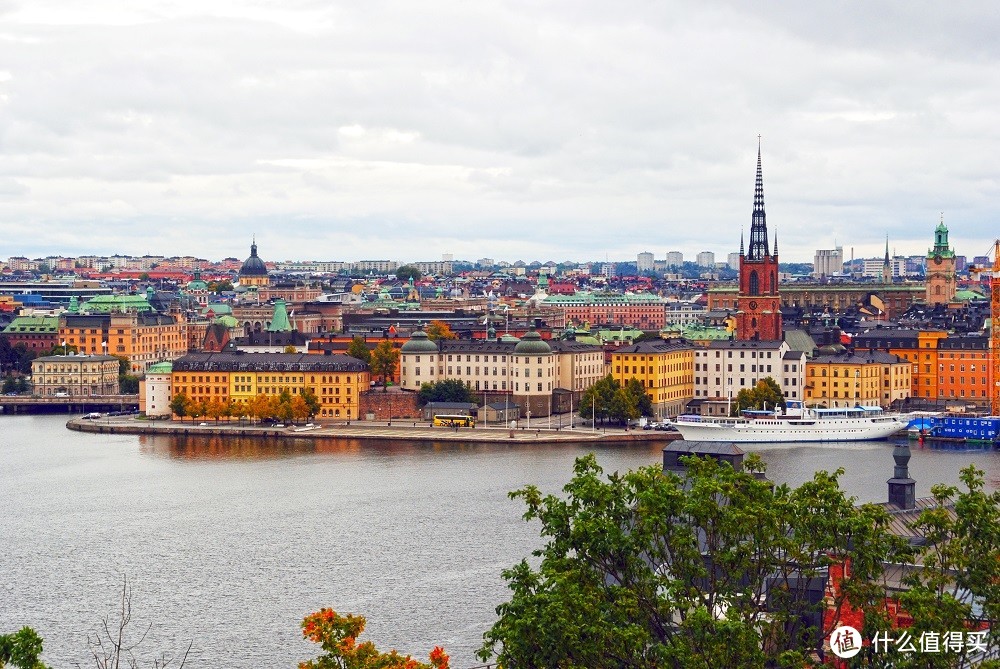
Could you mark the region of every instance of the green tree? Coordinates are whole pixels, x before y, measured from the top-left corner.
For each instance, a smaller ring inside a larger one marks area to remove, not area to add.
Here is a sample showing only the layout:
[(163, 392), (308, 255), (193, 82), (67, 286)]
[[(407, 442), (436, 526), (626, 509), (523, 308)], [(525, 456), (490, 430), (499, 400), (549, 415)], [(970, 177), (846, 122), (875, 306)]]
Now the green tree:
[[(820, 640), (840, 624), (839, 612), (849, 593), (852, 605), (877, 614), (884, 607), (885, 591), (879, 584), (884, 562), (899, 562), (909, 558), (905, 542), (889, 531), (890, 518), (884, 508), (873, 505), (858, 506), (840, 490), (837, 473), (820, 472), (798, 488), (771, 485), (754, 474), (764, 470), (761, 459), (751, 455), (743, 472), (710, 459), (684, 458), (687, 469), (682, 477), (655, 467), (605, 477), (592, 454), (576, 460), (573, 477), (560, 494), (545, 495), (533, 485), (510, 494), (526, 503), (525, 520), (538, 520), (545, 543), (531, 563), (526, 559), (503, 573), (512, 598), (498, 607), (498, 620), (485, 635), (479, 657), (509, 667), (641, 668), (680, 667), (697, 669), (820, 666), (814, 652)], [(851, 567), (833, 601), (809, 601), (808, 588), (832, 566), (849, 560)]]
[(312, 418), (319, 414), (321, 409), (321, 405), (318, 397), (312, 388), (307, 387), (303, 389), (301, 396), (305, 403), (307, 408), (307, 417)]
[(184, 392), (180, 392), (173, 397), (170, 403), (170, 407), (173, 414), (183, 419), (185, 416), (189, 415), (188, 410), (190, 403), (190, 401)]
[(359, 336), (355, 336), (347, 347), (346, 354), (347, 355), (363, 362), (367, 365), (370, 364), (371, 358), (371, 352), (364, 338)]
[(652, 399), (647, 392), (645, 387), (641, 381), (635, 378), (631, 378), (625, 385), (625, 389), (635, 400), (640, 416), (654, 416)]
[(582, 418), (594, 418), (604, 422), (610, 417), (612, 404), (620, 386), (610, 373), (585, 391), (581, 398), (579, 414)]
[(396, 276), (398, 280), (405, 282), (411, 280), (416, 281), (421, 278), (422, 274), (418, 268), (413, 265), (403, 265), (397, 269)]
[(291, 344), (284, 346), (283, 352), (287, 354), (293, 354), (297, 352), (297, 350), (295, 346)]
[(437, 382), (427, 382), (422, 384), (418, 392), (418, 401), (421, 406), (425, 405), (429, 402), (476, 402), (476, 397), (472, 390), (461, 381), (454, 379), (447, 379)]
[(784, 408), (785, 402), (782, 392), (776, 381), (772, 377), (767, 377), (758, 381), (754, 387), (740, 390), (736, 398), (735, 404), (731, 410), (734, 415), (738, 415), (744, 409), (756, 410), (772, 410), (777, 407)]
[(9, 666), (21, 669), (46, 669), (46, 665), (41, 662), (39, 658), (43, 651), (43, 640), (31, 627), (24, 627), (17, 632), (8, 634), (0, 634), (0, 669)]
[(234, 288), (230, 280), (214, 281), (207, 282), (207, 288), (209, 292), (217, 294), (225, 292), (232, 292)]
[(637, 400), (635, 396), (628, 392), (625, 388), (619, 387), (615, 392), (609, 407), (609, 417), (614, 421), (624, 423), (639, 417), (640, 413)]
[(399, 351), (393, 347), (392, 342), (388, 340), (382, 340), (375, 348), (372, 352), (371, 360), (369, 364), (371, 372), (374, 375), (381, 378), (383, 388), (383, 392), (387, 392), (387, 386), (389, 381), (395, 374), (400, 355)]
[(435, 342), (439, 340), (453, 340), (459, 337), (453, 332), (449, 324), (443, 321), (437, 320), (433, 320), (428, 323), (425, 329), (428, 339)]
[[(899, 597), (900, 605), (914, 619), (909, 631), (916, 640), (923, 633), (966, 630), (983, 630), (982, 645), (988, 657), (996, 658), (1000, 653), (1000, 631), (996, 622), (1000, 619), (1000, 491), (986, 492), (984, 488), (984, 472), (970, 465), (961, 474), (964, 491), (955, 486), (937, 485), (932, 487), (933, 505), (923, 510), (913, 529), (924, 537), (915, 566), (905, 580), (906, 590)], [(940, 653), (911, 655), (896, 653), (888, 657), (869, 652), (867, 659), (873, 662), (886, 661), (888, 666), (905, 668), (929, 668), (1000, 667), (1000, 661), (980, 664), (981, 658), (973, 657), (969, 643), (959, 649), (943, 648)]]

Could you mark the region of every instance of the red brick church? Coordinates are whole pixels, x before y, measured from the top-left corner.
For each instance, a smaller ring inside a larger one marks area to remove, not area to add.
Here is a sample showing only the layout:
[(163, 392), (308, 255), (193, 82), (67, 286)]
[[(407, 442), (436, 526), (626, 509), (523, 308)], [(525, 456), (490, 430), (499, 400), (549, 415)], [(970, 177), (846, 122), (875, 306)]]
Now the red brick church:
[(763, 194), (761, 154), (759, 145), (749, 249), (745, 252), (741, 234), (739, 270), (739, 292), (737, 297), (736, 340), (749, 340), (777, 341), (782, 339), (782, 318), (780, 308), (781, 304), (778, 284), (779, 266), (776, 234), (773, 255), (770, 251), (767, 233)]

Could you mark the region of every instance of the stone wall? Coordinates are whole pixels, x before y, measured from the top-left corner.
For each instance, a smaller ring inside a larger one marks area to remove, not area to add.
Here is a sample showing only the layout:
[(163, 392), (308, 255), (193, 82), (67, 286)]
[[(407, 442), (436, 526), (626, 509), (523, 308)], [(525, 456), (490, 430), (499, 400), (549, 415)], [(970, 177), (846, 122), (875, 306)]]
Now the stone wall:
[(396, 389), (391, 389), (387, 392), (383, 392), (381, 388), (375, 388), (361, 394), (361, 401), (360, 412), (362, 420), (367, 420), (371, 414), (372, 420), (385, 421), (397, 419), (422, 420), (417, 400), (417, 394)]

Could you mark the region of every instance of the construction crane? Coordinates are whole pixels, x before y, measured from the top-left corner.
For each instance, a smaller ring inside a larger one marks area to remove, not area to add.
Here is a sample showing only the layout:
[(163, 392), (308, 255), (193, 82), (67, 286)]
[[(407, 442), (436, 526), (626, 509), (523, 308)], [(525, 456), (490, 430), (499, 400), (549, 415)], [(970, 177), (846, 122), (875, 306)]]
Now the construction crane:
[(991, 381), (993, 385), (991, 389), (991, 416), (1000, 416), (1000, 240), (995, 240), (993, 252), (994, 256), (990, 284), (991, 291), (990, 334), (990, 349), (992, 376)]

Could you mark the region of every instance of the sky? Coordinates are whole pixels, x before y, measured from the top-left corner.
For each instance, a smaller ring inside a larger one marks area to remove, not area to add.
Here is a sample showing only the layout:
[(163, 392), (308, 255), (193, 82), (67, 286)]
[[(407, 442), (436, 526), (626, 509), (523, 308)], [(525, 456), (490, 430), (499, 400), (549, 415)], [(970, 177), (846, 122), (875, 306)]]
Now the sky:
[(635, 261), (636, 254), (713, 251), (721, 262), (749, 235), (758, 144), (760, 138), (769, 234), (778, 234), (781, 261), (812, 262), (814, 250), (843, 246), (845, 258), (884, 255), (925, 254), (942, 219), (957, 254), (985, 255), (998, 235), (997, 209), (1000, 174), (1000, 14), (993, 3), (603, 0), (496, 1), (328, 0), (0, 0), (0, 256), (144, 254), (245, 258), (254, 237), (264, 260), (440, 260), (443, 253), (467, 260)]

